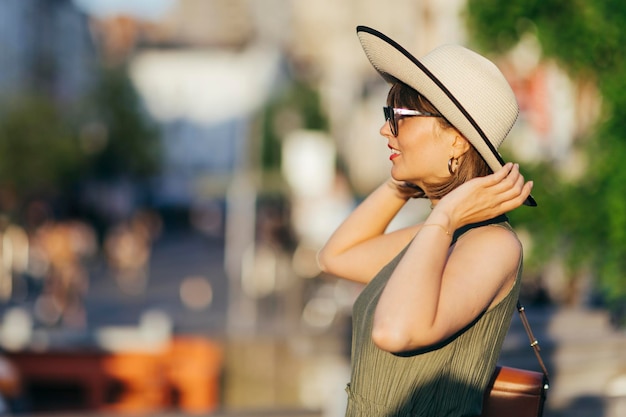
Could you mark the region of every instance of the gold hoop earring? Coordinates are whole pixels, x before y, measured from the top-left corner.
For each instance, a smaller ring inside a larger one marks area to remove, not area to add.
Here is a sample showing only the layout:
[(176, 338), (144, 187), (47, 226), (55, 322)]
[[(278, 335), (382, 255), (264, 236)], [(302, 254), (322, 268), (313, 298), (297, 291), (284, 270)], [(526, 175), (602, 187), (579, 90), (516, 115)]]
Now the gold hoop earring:
[(450, 175), (454, 176), (455, 175), (458, 168), (459, 162), (458, 158), (451, 157), (448, 162), (448, 170), (450, 174)]

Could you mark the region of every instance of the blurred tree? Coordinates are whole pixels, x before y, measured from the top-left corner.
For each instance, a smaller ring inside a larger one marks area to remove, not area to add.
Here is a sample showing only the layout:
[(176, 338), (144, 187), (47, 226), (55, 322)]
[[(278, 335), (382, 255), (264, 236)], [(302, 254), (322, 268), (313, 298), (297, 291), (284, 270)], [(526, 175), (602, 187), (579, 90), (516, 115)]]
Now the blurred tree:
[(0, 202), (0, 210), (8, 214), (19, 209), (21, 202), (29, 198), (53, 198), (63, 193), (78, 176), (83, 166), (82, 156), (77, 139), (67, 120), (50, 98), (42, 96), (24, 96), (5, 104), (0, 114), (0, 186), (3, 198)]
[(561, 179), (550, 161), (541, 163), (527, 172), (535, 181), (534, 193), (539, 203), (538, 210), (518, 210), (511, 214), (518, 223), (526, 225), (534, 235), (532, 252), (535, 262), (541, 262), (556, 254), (561, 254), (569, 267), (572, 278), (583, 268), (590, 268), (597, 280), (597, 289), (612, 310), (622, 314), (626, 293), (626, 201), (623, 192), (626, 176), (623, 162), (626, 158), (626, 50), (626, 3), (621, 0), (605, 0), (594, 2), (578, 0), (467, 0), (467, 22), (472, 39), (484, 50), (494, 53), (502, 53), (512, 48), (525, 34), (532, 33), (539, 40), (544, 58), (554, 60), (567, 70), (572, 78), (592, 80), (597, 86), (603, 100), (601, 116), (596, 129), (588, 137), (575, 143), (588, 157), (588, 168), (584, 177), (577, 183), (570, 183)]
[(105, 180), (125, 177), (136, 180), (148, 177), (159, 171), (162, 153), (159, 131), (156, 124), (151, 121), (144, 112), (138, 95), (127, 75), (126, 67), (121, 66), (103, 69), (93, 91), (87, 98), (86, 102), (80, 112), (79, 118), (81, 125), (81, 143), (88, 162), (85, 175), (92, 179)]
[(14, 214), (31, 199), (44, 199), (51, 203), (61, 202), (63, 206), (70, 207), (76, 198), (77, 184), (91, 180), (106, 182), (122, 178), (135, 182), (139, 182), (160, 171), (161, 145), (158, 129), (143, 112), (140, 101), (123, 68), (103, 69), (91, 93), (85, 96), (79, 103), (62, 105), (48, 96), (25, 93), (18, 99), (6, 100), (0, 113), (0, 212)]

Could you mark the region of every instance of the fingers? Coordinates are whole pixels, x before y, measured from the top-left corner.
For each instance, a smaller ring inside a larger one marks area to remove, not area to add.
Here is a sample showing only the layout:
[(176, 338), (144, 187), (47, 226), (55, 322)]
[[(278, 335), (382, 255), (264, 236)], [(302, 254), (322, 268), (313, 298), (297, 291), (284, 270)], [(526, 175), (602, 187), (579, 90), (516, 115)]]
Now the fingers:
[(494, 192), (504, 192), (516, 186), (520, 191), (524, 183), (524, 179), (519, 170), (519, 164), (507, 163), (498, 171), (484, 178), (485, 182), (482, 184), (486, 187), (495, 187)]
[(508, 175), (499, 184), (501, 188), (500, 197), (502, 198), (501, 205), (508, 211), (522, 205), (529, 195), (534, 185), (532, 181), (526, 181), (522, 174), (519, 171), (519, 165), (514, 164)]
[(494, 185), (498, 184), (508, 176), (514, 169), (514, 164), (510, 162), (506, 164), (499, 170), (490, 175), (482, 178), (485, 180), (487, 186)]
[(505, 191), (511, 189), (516, 189), (521, 190), (524, 184), (524, 176), (520, 173), (518, 164), (507, 163), (502, 169), (495, 173), (493, 179), (497, 181), (491, 186), (499, 187), (500, 191)]
[(519, 170), (519, 164), (507, 163), (498, 171), (486, 177), (483, 177), (484, 181), (481, 185), (486, 193), (484, 196), (490, 201), (490, 205), (494, 208), (498, 207), (507, 211), (515, 208), (523, 203), (529, 195), (533, 185), (533, 182), (527, 182)]

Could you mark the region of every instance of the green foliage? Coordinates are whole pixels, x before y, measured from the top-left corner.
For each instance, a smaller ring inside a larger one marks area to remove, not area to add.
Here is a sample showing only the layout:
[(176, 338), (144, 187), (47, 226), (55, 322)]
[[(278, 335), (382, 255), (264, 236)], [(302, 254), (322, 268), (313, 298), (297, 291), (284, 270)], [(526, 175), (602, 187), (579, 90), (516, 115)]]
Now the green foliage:
[(583, 265), (591, 265), (598, 279), (598, 289), (613, 306), (626, 300), (626, 200), (623, 189), (626, 179), (626, 170), (623, 163), (626, 159), (626, 66), (626, 3), (621, 0), (604, 0), (598, 1), (574, 0), (468, 0), (466, 17), (472, 38), (481, 49), (495, 53), (502, 53), (513, 47), (526, 33), (533, 33), (539, 41), (545, 58), (555, 60), (574, 77), (586, 77), (595, 81), (603, 99), (602, 116), (597, 129), (577, 144), (589, 159), (588, 171), (580, 182), (573, 184), (561, 180), (549, 161), (528, 169), (527, 176), (535, 180), (534, 194), (539, 204), (538, 209), (530, 210), (519, 209), (511, 215), (514, 219), (531, 230), (535, 242), (532, 265), (537, 266), (555, 254), (563, 256), (572, 272)]
[(0, 212), (13, 212), (31, 198), (57, 199), (71, 201), (76, 184), (85, 179), (105, 180), (123, 177), (133, 180), (139, 180), (159, 171), (161, 148), (157, 129), (142, 112), (140, 102), (123, 69), (103, 71), (92, 93), (77, 105), (67, 104), (62, 106), (48, 96), (24, 93), (14, 100), (5, 100), (0, 111)]
[(478, 44), (480, 48), (489, 51), (502, 53), (513, 47), (524, 33), (532, 29), (539, 13), (538, 9), (543, 2), (542, 0), (522, 0), (505, 3), (500, 0), (468, 0), (466, 7), (467, 19), (467, 24), (472, 36), (472, 40)]
[(159, 170), (161, 159), (161, 151), (159, 133), (158, 129), (146, 116), (142, 111), (140, 99), (129, 80), (124, 67), (102, 70), (100, 78), (93, 92), (88, 98), (84, 111), (79, 118), (87, 127), (93, 125), (101, 127), (103, 137), (100, 146), (91, 147), (91, 151), (87, 157), (89, 161), (89, 168), (86, 174), (91, 177), (102, 179), (121, 177), (140, 178), (150, 176)]
[(70, 184), (79, 173), (83, 165), (82, 157), (77, 140), (67, 121), (50, 99), (42, 96), (24, 96), (4, 106), (0, 119), (0, 183), (2, 187), (10, 189), (17, 193), (18, 198), (34, 193), (54, 194)]
[(474, 41), (483, 49), (493, 52), (504, 52), (512, 47), (526, 32), (533, 32), (541, 43), (545, 56), (555, 59), (561, 63), (573, 73), (594, 74), (610, 73), (624, 61), (624, 42), (626, 35), (622, 29), (626, 16), (626, 3), (616, 0), (605, 0), (594, 2), (583, 0), (518, 0), (514, 1), (496, 0), (467, 0), (467, 22)]

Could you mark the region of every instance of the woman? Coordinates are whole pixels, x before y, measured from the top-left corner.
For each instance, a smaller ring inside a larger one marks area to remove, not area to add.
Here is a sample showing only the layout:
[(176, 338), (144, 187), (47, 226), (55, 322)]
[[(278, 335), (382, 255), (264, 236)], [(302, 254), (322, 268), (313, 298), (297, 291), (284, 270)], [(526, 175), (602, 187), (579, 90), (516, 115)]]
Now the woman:
[[(517, 301), (522, 266), (522, 248), (504, 213), (523, 205), (536, 205), (530, 194), (532, 183), (525, 181), (516, 164), (504, 163), (497, 150), (518, 117), (518, 107), (511, 89), (498, 69), (487, 59), (462, 47), (451, 45), (440, 47), (418, 60), (391, 39), (371, 28), (359, 26), (357, 30), (362, 46), (372, 65), (392, 85), (384, 111), (385, 121), (380, 130), (391, 152), (391, 178), (370, 194), (334, 233), (319, 254), (320, 266), (328, 273), (367, 284), (354, 305), (351, 382), (348, 386), (348, 416), (417, 416), (432, 417), (475, 416), (480, 414), (483, 394), (494, 368)], [(430, 199), (432, 210), (422, 223), (386, 234), (387, 226), (411, 196)]]

